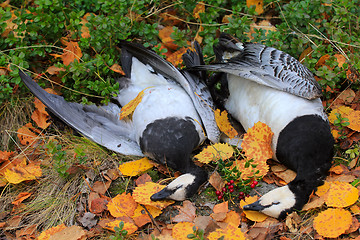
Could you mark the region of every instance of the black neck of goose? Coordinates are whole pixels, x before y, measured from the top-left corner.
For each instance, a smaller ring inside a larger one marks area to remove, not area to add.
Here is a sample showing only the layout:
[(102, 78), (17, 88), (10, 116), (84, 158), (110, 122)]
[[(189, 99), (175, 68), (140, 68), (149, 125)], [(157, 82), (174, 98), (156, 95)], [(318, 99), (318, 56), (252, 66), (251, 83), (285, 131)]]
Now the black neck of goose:
[(186, 170), (184, 170), (184, 173), (190, 174), (194, 176), (195, 178), (192, 184), (187, 187), (187, 198), (191, 197), (192, 196), (197, 192), (201, 185), (203, 185), (208, 179), (208, 175), (206, 171), (202, 168), (193, 163), (194, 162), (190, 160)]

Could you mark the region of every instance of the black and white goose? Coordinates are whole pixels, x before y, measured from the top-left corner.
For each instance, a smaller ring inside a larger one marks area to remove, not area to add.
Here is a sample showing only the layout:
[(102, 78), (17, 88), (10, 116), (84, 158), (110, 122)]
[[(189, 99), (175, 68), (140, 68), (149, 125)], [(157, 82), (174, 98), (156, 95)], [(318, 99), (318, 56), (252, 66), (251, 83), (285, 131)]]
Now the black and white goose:
[(322, 183), (331, 165), (334, 141), (330, 129), (329, 124), (320, 99), (321, 89), (310, 71), (293, 57), (279, 50), (259, 44), (251, 43), (242, 43), (227, 34), (222, 34), (219, 39), (219, 44), (213, 48), (217, 58), (217, 63), (205, 66), (200, 66), (194, 69), (209, 70), (218, 72), (216, 79), (221, 79), (222, 91), (216, 91), (215, 80), (209, 85), (214, 97), (218, 99), (233, 117), (239, 121), (245, 130), (251, 128), (256, 122), (260, 121), (268, 125), (274, 133), (272, 147), (274, 153), (273, 158), (297, 172), (297, 177), (287, 185), (273, 190), (265, 194), (255, 203), (245, 206), (244, 209), (259, 211), (276, 218), (282, 218), (295, 209), (300, 210), (307, 201), (313, 190)]
[[(69, 125), (93, 141), (113, 151), (127, 155), (146, 156), (177, 171), (184, 173), (161, 191), (155, 194), (150, 198), (154, 200), (171, 199), (181, 201), (192, 196), (207, 179), (207, 174), (205, 170), (195, 165), (190, 158), (191, 151), (207, 138), (214, 142), (218, 141), (219, 133), (212, 110), (208, 107), (213, 105), (211, 96), (206, 86), (198, 76), (185, 71), (180, 71), (153, 52), (146, 49), (142, 46), (125, 41), (120, 43), (122, 68), (127, 76), (119, 80), (120, 86), (119, 94), (116, 98), (120, 105), (124, 106), (137, 96), (144, 89), (144, 94), (141, 101), (133, 113), (131, 121), (125, 121), (119, 120), (120, 107), (112, 102), (108, 106), (82, 105), (77, 103), (67, 102), (62, 97), (50, 94), (45, 91), (26, 74), (20, 71), (20, 77), (33, 94), (37, 97), (46, 105), (48, 109)], [(186, 54), (187, 64), (202, 64), (202, 57), (199, 46), (195, 45), (197, 51)]]

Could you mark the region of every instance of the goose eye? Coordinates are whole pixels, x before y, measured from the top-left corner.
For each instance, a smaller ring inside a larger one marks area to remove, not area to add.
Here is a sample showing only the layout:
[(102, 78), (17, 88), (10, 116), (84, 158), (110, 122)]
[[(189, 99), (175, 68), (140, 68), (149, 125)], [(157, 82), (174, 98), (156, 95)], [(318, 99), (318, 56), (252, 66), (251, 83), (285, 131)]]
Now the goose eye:
[(280, 204), (280, 201), (275, 201), (271, 204), (273, 205), (277, 205)]

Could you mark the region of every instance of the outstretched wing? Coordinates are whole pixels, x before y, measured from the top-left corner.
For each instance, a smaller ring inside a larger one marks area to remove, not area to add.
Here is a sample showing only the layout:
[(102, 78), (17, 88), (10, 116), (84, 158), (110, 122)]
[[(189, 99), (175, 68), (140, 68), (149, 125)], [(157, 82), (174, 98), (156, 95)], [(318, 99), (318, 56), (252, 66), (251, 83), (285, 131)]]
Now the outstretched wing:
[(191, 74), (185, 71), (180, 71), (170, 63), (166, 61), (155, 53), (143, 47), (143, 46), (125, 41), (121, 41), (120, 46), (123, 50), (124, 49), (145, 64), (147, 64), (152, 67), (155, 71), (161, 74), (167, 78), (172, 80), (178, 83), (187, 92), (191, 99), (201, 119), (207, 134), (208, 139), (213, 142), (218, 142), (220, 134), (216, 124), (214, 114), (212, 109), (213, 103), (209, 92), (205, 84), (201, 82), (197, 75)]
[(144, 156), (139, 146), (132, 136), (131, 129), (131, 123), (124, 122), (119, 120), (119, 116), (120, 108), (114, 104), (110, 104), (107, 106), (98, 107), (94, 105), (86, 105), (70, 102), (66, 102), (63, 97), (48, 93), (39, 86), (36, 82), (32, 80), (30, 76), (20, 70), (19, 74), (23, 82), (29, 89), (40, 101), (46, 105), (48, 109), (70, 126), (78, 131), (86, 137), (95, 142), (109, 149), (122, 154), (131, 155)]
[(288, 54), (274, 48), (259, 44), (251, 43), (240, 43), (237, 39), (226, 34), (222, 34), (219, 39), (219, 44), (214, 49), (218, 63), (211, 65), (204, 65), (196, 67), (193, 69), (219, 71), (239, 76), (269, 87), (293, 94), (306, 99), (314, 99), (322, 96), (321, 88), (308, 68), (303, 65), (297, 60)]

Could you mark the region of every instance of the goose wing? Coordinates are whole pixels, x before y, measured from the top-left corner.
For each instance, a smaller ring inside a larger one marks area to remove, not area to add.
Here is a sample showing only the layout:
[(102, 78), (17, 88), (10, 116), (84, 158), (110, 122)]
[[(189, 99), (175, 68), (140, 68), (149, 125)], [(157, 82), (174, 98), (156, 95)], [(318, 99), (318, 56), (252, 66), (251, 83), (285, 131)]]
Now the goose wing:
[(214, 49), (218, 63), (213, 65), (201, 66), (194, 68), (202, 70), (203, 69), (223, 72), (239, 76), (256, 82), (263, 85), (299, 96), (306, 99), (314, 99), (322, 96), (321, 88), (308, 68), (303, 65), (297, 60), (288, 54), (274, 48), (259, 44), (251, 43), (242, 43), (237, 39), (226, 34), (222, 34), (219, 39), (219, 44)]
[(217, 126), (215, 120), (214, 113), (212, 109), (213, 103), (209, 92), (206, 86), (199, 78), (199, 76), (190, 73), (186, 71), (180, 71), (170, 63), (166, 61), (162, 58), (153, 52), (143, 47), (143, 46), (125, 41), (121, 41), (120, 47), (128, 52), (144, 63), (149, 65), (157, 72), (161, 74), (167, 78), (178, 83), (187, 93), (190, 97), (201, 119), (209, 140), (213, 142), (218, 142), (220, 134)]
[(39, 86), (36, 82), (32, 80), (30, 76), (20, 70), (19, 74), (23, 82), (29, 89), (40, 101), (46, 105), (48, 109), (67, 124), (78, 131), (86, 137), (99, 144), (109, 149), (122, 154), (131, 155), (144, 156), (139, 146), (135, 140), (134, 142), (131, 132), (131, 123), (124, 122), (119, 120), (119, 116), (120, 108), (114, 104), (98, 107), (94, 105), (86, 105), (70, 102), (66, 102), (63, 97), (48, 93)]

